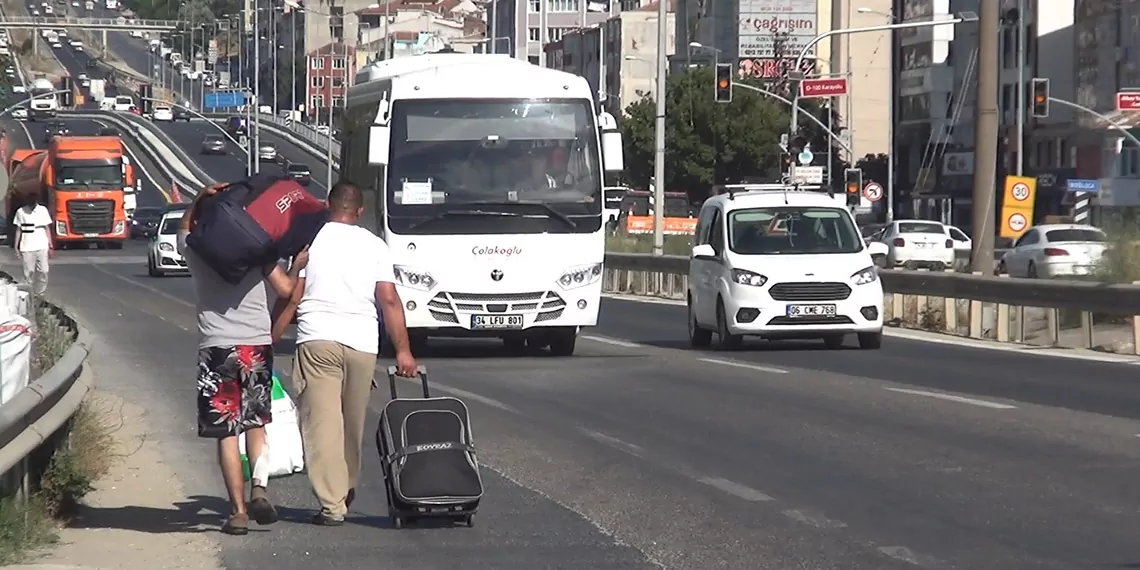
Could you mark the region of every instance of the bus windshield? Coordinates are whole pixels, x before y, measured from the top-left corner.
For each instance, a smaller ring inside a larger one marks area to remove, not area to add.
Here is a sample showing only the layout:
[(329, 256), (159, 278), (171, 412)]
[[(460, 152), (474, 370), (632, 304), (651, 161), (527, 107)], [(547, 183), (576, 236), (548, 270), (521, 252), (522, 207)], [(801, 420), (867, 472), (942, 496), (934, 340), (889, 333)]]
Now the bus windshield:
[(391, 123), (391, 152), (387, 175), (387, 212), (389, 228), (396, 233), (434, 234), (471, 233), (571, 233), (599, 231), (601, 223), (602, 195), (596, 127), (590, 102), (578, 100), (447, 100), (406, 100), (394, 102)]

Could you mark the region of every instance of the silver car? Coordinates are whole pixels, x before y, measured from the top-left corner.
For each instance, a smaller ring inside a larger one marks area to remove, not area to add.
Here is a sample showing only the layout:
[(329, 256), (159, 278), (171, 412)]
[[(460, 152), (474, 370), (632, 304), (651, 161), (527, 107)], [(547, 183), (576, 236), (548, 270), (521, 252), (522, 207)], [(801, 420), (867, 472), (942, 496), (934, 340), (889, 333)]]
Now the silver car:
[(258, 148), (258, 157), (260, 161), (269, 162), (276, 162), (278, 159), (278, 151), (275, 145), (268, 143), (262, 143)]

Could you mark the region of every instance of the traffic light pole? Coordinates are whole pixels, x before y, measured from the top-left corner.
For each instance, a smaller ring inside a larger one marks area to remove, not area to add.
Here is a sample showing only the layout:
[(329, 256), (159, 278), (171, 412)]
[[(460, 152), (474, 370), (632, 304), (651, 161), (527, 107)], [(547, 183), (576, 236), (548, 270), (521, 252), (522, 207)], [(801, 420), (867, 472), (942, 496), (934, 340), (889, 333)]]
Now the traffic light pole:
[[(772, 98), (782, 102), (790, 106), (797, 105), (793, 101), (777, 93), (773, 92), (747, 84), (733, 82), (733, 87), (749, 90)], [(817, 117), (809, 113), (804, 114), (813, 121), (848, 153), (853, 153), (850, 145)]]
[(1103, 114), (1082, 105), (1050, 96), (1048, 98), (1049, 102), (1054, 103), (1080, 111), (1087, 113), (1103, 121), (1109, 125), (1111, 129), (1117, 130), (1126, 138), (1140, 148), (1140, 139), (1131, 133), (1129, 129)]
[(1026, 28), (1025, 24), (1026, 0), (1018, 0), (1018, 15), (1016, 27), (1017, 39), (1016, 53), (1017, 57), (1017, 108), (1016, 129), (1017, 133), (1016, 160), (1016, 176), (1023, 176), (1024, 164), (1025, 123), (1028, 112), (1026, 104), (1025, 74), (1026, 52), (1027, 41), (1025, 35)]

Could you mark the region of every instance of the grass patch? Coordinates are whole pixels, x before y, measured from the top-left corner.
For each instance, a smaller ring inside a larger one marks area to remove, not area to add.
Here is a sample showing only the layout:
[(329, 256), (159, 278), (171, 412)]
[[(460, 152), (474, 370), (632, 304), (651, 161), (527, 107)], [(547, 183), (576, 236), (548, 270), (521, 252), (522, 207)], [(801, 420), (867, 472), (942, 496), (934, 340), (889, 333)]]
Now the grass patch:
[[(606, 236), (606, 252), (634, 253), (652, 253), (653, 247), (653, 236), (649, 234), (626, 234), (620, 232)], [(691, 236), (668, 235), (664, 237), (664, 253), (668, 255), (688, 255), (691, 251)]]
[[(117, 426), (110, 419), (112, 415), (89, 399), (81, 405), (74, 416), (41, 449), (34, 452), (27, 461), (31, 481), (30, 495), (17, 496), (18, 482), (5, 477), (3, 494), (0, 498), (0, 567), (26, 560), (30, 554), (56, 541), (56, 530), (75, 516), (80, 500), (93, 489), (96, 481), (106, 474), (116, 459), (114, 435)], [(37, 331), (33, 339), (32, 378), (38, 377), (55, 363), (73, 342), (71, 332), (61, 325), (56, 314), (41, 307), (37, 312)], [(49, 452), (54, 444), (54, 453)]]

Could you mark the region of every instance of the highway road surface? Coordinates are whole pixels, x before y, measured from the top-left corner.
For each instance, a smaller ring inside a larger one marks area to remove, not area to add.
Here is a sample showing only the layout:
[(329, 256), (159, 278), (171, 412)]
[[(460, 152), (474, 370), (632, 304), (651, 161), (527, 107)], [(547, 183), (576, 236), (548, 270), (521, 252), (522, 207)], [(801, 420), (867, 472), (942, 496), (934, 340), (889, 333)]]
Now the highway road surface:
[[(888, 337), (881, 351), (824, 350), (819, 342), (753, 344), (731, 353), (687, 349), (683, 307), (607, 298), (599, 327), (586, 332), (575, 358), (511, 357), (494, 341), (434, 341), (422, 358), (439, 393), (461, 397), (470, 407), (487, 493), (474, 528), (393, 529), (387, 524), (378, 458), (368, 453), (357, 501), (344, 528), (320, 528), (305, 524), (314, 502), (303, 475), (275, 481), (271, 489), (287, 520), (244, 538), (223, 537), (221, 555), (228, 568), (247, 570), (488, 568), (497, 570), (574, 569), (894, 570), (898, 569), (1061, 570), (1140, 567), (1135, 529), (1140, 529), (1140, 393), (1135, 366), (955, 346)], [(167, 461), (181, 478), (187, 502), (137, 525), (150, 532), (218, 524), (224, 506), (210, 443), (194, 437), (192, 397), (196, 332), (191, 283), (186, 277), (148, 278), (141, 243), (119, 251), (63, 251), (53, 267), (51, 292), (75, 310), (105, 350), (132, 359), (153, 388), (134, 396), (146, 403)], [(216, 179), (237, 173), (238, 160), (210, 157), (200, 163)], [(377, 390), (370, 403), (372, 428), (387, 394)], [(278, 370), (288, 371), (291, 346), (279, 346)], [(10, 250), (0, 250), (0, 265), (11, 265)]]

